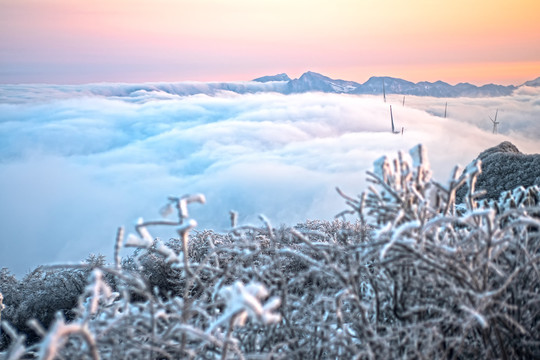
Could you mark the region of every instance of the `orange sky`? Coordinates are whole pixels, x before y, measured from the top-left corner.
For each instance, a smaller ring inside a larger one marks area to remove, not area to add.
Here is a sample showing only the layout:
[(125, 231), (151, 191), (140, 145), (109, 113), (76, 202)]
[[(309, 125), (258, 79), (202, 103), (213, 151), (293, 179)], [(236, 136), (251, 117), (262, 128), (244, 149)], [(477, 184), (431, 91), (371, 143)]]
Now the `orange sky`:
[(449, 1), (425, 0), (116, 0), (0, 0), (0, 83), (32, 82), (71, 83), (113, 81), (247, 80), (259, 76), (284, 72), (295, 78), (307, 70), (322, 72), (328, 76), (363, 82), (373, 75), (390, 75), (416, 81), (435, 81), (484, 83), (519, 84), (540, 76), (540, 1), (536, 0), (457, 0)]

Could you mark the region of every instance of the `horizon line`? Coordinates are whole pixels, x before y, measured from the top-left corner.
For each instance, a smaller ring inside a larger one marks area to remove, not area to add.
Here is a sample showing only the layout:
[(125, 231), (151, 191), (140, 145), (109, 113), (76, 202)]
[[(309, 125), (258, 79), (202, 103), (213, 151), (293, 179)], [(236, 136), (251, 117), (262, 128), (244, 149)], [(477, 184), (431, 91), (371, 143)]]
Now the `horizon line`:
[(414, 84), (425, 83), (432, 83), (442, 82), (454, 86), (461, 84), (470, 84), (479, 87), (487, 85), (495, 85), (508, 87), (512, 86), (517, 87), (523, 86), (526, 82), (540, 79), (540, 76), (527, 80), (520, 84), (513, 84), (505, 85), (494, 82), (490, 82), (479, 84), (467, 81), (451, 82), (440, 79), (434, 81), (422, 80), (417, 82), (409, 80), (405, 77), (385, 75), (371, 75), (363, 83), (356, 80), (350, 80), (345, 78), (329, 76), (317, 71), (308, 70), (303, 72), (297, 77), (292, 77), (286, 72), (282, 72), (269, 75), (262, 75), (251, 79), (233, 80), (191, 80), (187, 79), (181, 80), (160, 80), (138, 81), (104, 81), (58, 82), (43, 81), (15, 82), (2, 82), (0, 79), (0, 86), (75, 86), (94, 85), (113, 84), (124, 85), (147, 84), (163, 84), (186, 83), (238, 83), (257, 82), (256, 79), (264, 77), (270, 77), (285, 74), (292, 80), (297, 80), (303, 75), (309, 73), (313, 73), (327, 77), (333, 80), (337, 80), (354, 82), (362, 85), (374, 78), (384, 78), (408, 81)]

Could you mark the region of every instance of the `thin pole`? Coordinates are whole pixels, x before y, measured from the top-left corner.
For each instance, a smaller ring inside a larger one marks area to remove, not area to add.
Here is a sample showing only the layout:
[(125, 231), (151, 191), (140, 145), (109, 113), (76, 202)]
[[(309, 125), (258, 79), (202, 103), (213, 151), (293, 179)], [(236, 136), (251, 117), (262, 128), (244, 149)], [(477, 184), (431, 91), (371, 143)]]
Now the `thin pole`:
[(395, 133), (395, 128), (394, 123), (392, 110), (392, 106), (390, 104), (390, 111), (391, 119), (392, 133)]
[(448, 102), (446, 102), (445, 107), (444, 118), (448, 117), (447, 116), (447, 108)]

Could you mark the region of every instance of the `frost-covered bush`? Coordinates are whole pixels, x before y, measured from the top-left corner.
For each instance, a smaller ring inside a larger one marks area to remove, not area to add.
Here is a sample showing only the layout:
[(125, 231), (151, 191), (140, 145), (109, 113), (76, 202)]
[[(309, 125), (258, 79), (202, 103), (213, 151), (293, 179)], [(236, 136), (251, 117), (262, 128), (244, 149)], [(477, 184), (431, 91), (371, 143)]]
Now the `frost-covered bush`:
[(3, 304), (3, 296), (1, 292), (0, 295), (0, 321), (1, 319), (1, 314), (2, 310), (6, 307)]
[[(356, 211), (363, 213), (363, 201), (377, 226), (373, 240), (365, 250), (372, 253), (372, 262), (377, 279), (370, 284), (375, 297), (376, 324), (385, 323), (384, 334), (394, 346), (388, 356), (443, 358), (536, 358), (540, 356), (540, 275), (538, 268), (540, 253), (538, 189), (534, 187), (529, 189), (519, 188), (508, 194), (503, 194), (500, 201), (480, 204), (475, 200), (484, 193), (475, 191), (475, 183), (480, 170), (480, 161), (458, 177), (459, 169), (455, 169), (453, 179), (445, 186), (430, 180), (424, 151), (419, 147), (411, 151), (413, 162), (404, 153), (391, 163), (386, 158), (379, 162), (379, 170), (369, 175), (377, 187), (372, 187), (365, 198), (350, 201)], [(466, 206), (460, 209), (455, 206), (455, 189), (467, 183)]]
[[(498, 145), (485, 150), (479, 154), (476, 160), (481, 160), (482, 164), (482, 172), (478, 177), (476, 187), (487, 192), (481, 198), (491, 200), (497, 200), (502, 192), (509, 191), (521, 186), (525, 188), (536, 186), (540, 186), (540, 154), (524, 154), (519, 151), (517, 147), (508, 141), (504, 141)], [(458, 200), (464, 199), (468, 187), (465, 186), (458, 191)]]
[[(47, 328), (50, 325), (59, 311), (68, 319), (72, 319), (75, 315), (72, 310), (77, 304), (78, 300), (84, 289), (89, 273), (89, 269), (75, 269), (63, 267), (54, 269), (48, 269), (44, 267), (38, 267), (19, 281), (4, 268), (0, 273), (0, 291), (5, 294), (5, 304), (6, 308), (3, 313), (2, 319), (8, 322), (17, 329), (25, 334), (26, 339), (30, 342), (38, 340), (39, 336), (28, 324), (30, 320), (34, 319)], [(97, 258), (90, 256), (86, 261), (93, 261)], [(88, 266), (100, 266), (104, 263), (90, 265), (91, 263), (87, 262)]]
[[(502, 195), (498, 201), (477, 201), (482, 194), (474, 189), (481, 167), (480, 161), (463, 172), (457, 168), (447, 185), (432, 181), (426, 150), (420, 145), (409, 154), (399, 153), (397, 159), (381, 158), (369, 174), (372, 184), (366, 192), (355, 198), (338, 191), (350, 207), (337, 217), (356, 214), (358, 221), (308, 221), (293, 227), (273, 228), (265, 217), (261, 217), (262, 226), (238, 225), (233, 215), (230, 232), (196, 231), (196, 222), (188, 216), (188, 205), (194, 202), (205, 203), (201, 195), (170, 198), (163, 214), (176, 210), (177, 218), (137, 223), (137, 235), (118, 232), (114, 264), (86, 264), (63, 271), (84, 274), (88, 282), (80, 286), (78, 301), (71, 310), (58, 313), (49, 325), (32, 322), (29, 326), (42, 336), (40, 341), (25, 345), (19, 334), (26, 325), (3, 322), (4, 333), (12, 340), (5, 344), (4, 357), (14, 359), (33, 355), (42, 359), (62, 358), (167, 359), (304, 359), (449, 358), (453, 359), (540, 358), (540, 208), (537, 188), (520, 188)], [(10, 309), (7, 293), (19, 294), (12, 277), (4, 270), (0, 290), (5, 295), (3, 319)], [(164, 242), (151, 236), (152, 225), (167, 225), (176, 230), (176, 237)], [(119, 255), (122, 245), (137, 247), (136, 253), (121, 260)], [(456, 205), (456, 191), (466, 184), (464, 204)], [(49, 306), (64, 309), (59, 299)]]

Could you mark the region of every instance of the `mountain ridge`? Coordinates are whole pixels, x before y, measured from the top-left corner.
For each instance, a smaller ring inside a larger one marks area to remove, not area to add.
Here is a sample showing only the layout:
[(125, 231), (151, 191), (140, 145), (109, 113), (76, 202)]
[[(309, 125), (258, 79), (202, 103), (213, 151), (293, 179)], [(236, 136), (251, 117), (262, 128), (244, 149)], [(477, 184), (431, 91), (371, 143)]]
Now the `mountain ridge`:
[(362, 84), (357, 82), (339, 79), (334, 79), (316, 72), (308, 71), (303, 74), (297, 79), (291, 79), (288, 75), (284, 73), (272, 76), (267, 76), (251, 80), (256, 82), (279, 81), (286, 82), (282, 92), (288, 94), (295, 93), (314, 92), (361, 94), (371, 94), (376, 95), (385, 93), (392, 94), (424, 96), (443, 97), (483, 97), (506, 96), (511, 95), (515, 90), (521, 86), (540, 86), (540, 77), (518, 86), (510, 85), (487, 84), (479, 86), (468, 83), (460, 83), (453, 85), (447, 83), (440, 80), (433, 82), (423, 81), (416, 83), (406, 80), (398, 78), (386, 76), (372, 76), (367, 81)]

